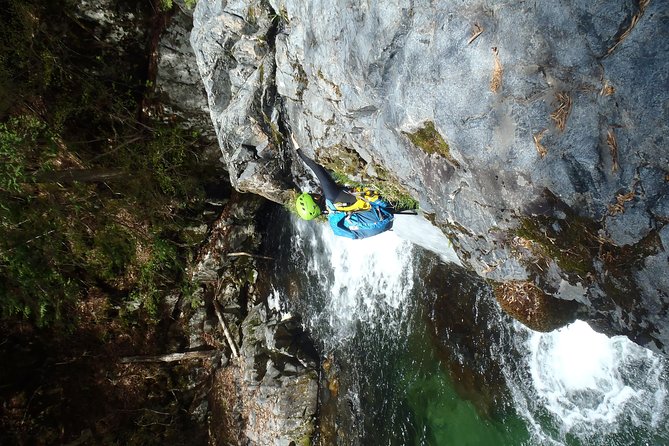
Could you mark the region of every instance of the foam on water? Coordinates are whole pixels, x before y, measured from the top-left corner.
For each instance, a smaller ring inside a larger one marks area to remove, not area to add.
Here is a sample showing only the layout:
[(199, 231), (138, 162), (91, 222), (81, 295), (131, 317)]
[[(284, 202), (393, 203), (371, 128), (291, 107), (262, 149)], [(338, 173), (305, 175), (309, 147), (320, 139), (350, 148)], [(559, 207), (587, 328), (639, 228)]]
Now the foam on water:
[[(500, 314), (490, 320), (491, 328), (501, 335), (499, 343), (485, 354), (495, 355), (504, 373), (516, 413), (522, 417), (529, 431), (532, 445), (596, 445), (663, 444), (669, 441), (668, 412), (669, 401), (668, 364), (666, 360), (622, 337), (609, 338), (593, 331), (585, 322), (576, 322), (552, 333), (536, 333), (516, 322), (512, 324)], [(303, 308), (305, 321), (313, 334), (323, 342), (325, 349), (372, 354), (379, 345), (390, 346), (407, 339), (412, 328), (406, 324), (415, 306), (411, 303), (414, 280), (424, 272), (414, 271), (415, 253), (411, 244), (391, 232), (363, 240), (349, 240), (334, 236), (327, 225), (294, 220), (292, 257), (296, 265), (306, 265), (305, 273), (312, 286), (308, 305)], [(351, 380), (347, 392), (349, 404), (360, 408), (360, 388), (364, 387), (366, 399), (380, 383), (369, 383), (367, 374), (358, 375), (361, 364), (351, 360)], [(446, 251), (440, 256), (447, 262), (449, 255)], [(384, 356), (372, 361), (382, 361)]]
[[(585, 322), (577, 321), (563, 329), (548, 333), (531, 332), (518, 324), (516, 330), (526, 332), (527, 337), (521, 352), (525, 354), (525, 364), (529, 371), (529, 383), (517, 382), (518, 377), (507, 374), (519, 411), (535, 429), (534, 435), (551, 444), (565, 444), (568, 435), (580, 438), (589, 438), (610, 433), (618, 435), (623, 425), (627, 430), (642, 429), (646, 427), (667, 429), (660, 425), (666, 417), (668, 388), (666, 381), (666, 361), (622, 336), (611, 338), (593, 331)], [(558, 435), (546, 435), (545, 421), (539, 421), (547, 411), (550, 415), (551, 423), (558, 431)]]

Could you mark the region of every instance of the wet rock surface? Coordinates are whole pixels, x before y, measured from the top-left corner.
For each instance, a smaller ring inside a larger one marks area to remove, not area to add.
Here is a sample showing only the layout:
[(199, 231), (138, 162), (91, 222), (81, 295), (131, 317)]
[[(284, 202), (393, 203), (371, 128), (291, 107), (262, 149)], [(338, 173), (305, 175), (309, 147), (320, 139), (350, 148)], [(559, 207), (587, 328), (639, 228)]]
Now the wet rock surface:
[[(669, 150), (666, 145), (669, 95), (669, 15), (664, 1), (562, 1), (549, 4), (498, 4), (477, 0), (438, 4), (397, 1), (380, 5), (360, 5), (354, 1), (316, 2), (271, 1), (271, 8), (260, 2), (200, 0), (196, 9), (191, 40), (209, 98), (214, 126), (235, 187), (284, 202), (291, 182), (301, 183), (291, 172), (292, 158), (281, 137), (289, 128), (312, 157), (329, 147), (342, 146), (357, 152), (367, 162), (390, 171), (420, 202), (421, 207), (451, 238), (465, 267), (496, 283), (527, 281), (542, 290), (545, 296), (579, 303), (578, 315), (609, 334), (626, 334), (639, 343), (666, 354), (669, 347), (669, 285), (659, 278), (669, 273), (666, 227), (669, 190)], [(441, 150), (433, 150), (413, 136), (427, 130), (442, 139)]]
[(269, 258), (255, 255), (261, 242), (256, 220), (263, 208), (264, 200), (255, 195), (234, 193), (212, 228), (191, 272), (194, 282), (199, 285), (194, 298), (202, 304), (190, 317), (191, 326), (190, 349), (196, 349), (207, 343), (215, 343), (225, 353), (220, 367), (213, 375), (213, 384), (210, 399), (211, 426), (210, 433), (213, 444), (274, 445), (308, 444), (314, 434), (318, 386), (317, 355), (308, 337), (303, 331), (299, 319), (281, 314), (268, 306), (266, 293), (257, 287), (256, 282)]
[(496, 352), (496, 345), (502, 344), (499, 340), (501, 336), (500, 332), (491, 328), (490, 319), (494, 320), (498, 316), (491, 309), (494, 302), (484, 280), (472, 273), (448, 264), (424, 264), (431, 272), (423, 278), (425, 287), (436, 291), (424, 299), (424, 304), (429, 308), (427, 321), (432, 341), (441, 363), (448, 371), (453, 380), (456, 391), (464, 398), (473, 402), (479, 412), (491, 417), (499, 416), (506, 407), (505, 401), (509, 400), (500, 363), (501, 352)]

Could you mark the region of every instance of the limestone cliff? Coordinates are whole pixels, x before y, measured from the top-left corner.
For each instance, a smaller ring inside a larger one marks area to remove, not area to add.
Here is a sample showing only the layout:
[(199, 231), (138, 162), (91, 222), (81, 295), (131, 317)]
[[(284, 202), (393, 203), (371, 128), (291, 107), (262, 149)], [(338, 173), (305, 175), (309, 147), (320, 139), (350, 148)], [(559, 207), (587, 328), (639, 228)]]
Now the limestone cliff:
[[(208, 95), (212, 120), (235, 187), (284, 202), (301, 172), (282, 136), (290, 130), (312, 156), (322, 155), (343, 148), (357, 152), (368, 175), (387, 172), (418, 199), (421, 207), (452, 238), (463, 264), (491, 281), (500, 302), (521, 320), (538, 329), (550, 329), (577, 316), (610, 334), (623, 334), (656, 351), (669, 352), (669, 172), (669, 151), (666, 140), (669, 110), (669, 1), (570, 0), (539, 3), (468, 0), (452, 2), (397, 1), (364, 3), (349, 0), (321, 1), (199, 0), (191, 40)], [(542, 308), (552, 308), (570, 300), (556, 317), (533, 325)]]

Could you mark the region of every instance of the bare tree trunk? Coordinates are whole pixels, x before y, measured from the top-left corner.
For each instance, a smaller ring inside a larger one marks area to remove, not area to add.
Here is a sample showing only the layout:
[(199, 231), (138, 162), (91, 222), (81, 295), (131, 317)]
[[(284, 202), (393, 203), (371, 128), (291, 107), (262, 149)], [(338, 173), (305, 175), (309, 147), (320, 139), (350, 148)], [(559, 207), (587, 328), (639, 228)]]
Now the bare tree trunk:
[(36, 182), (47, 183), (56, 183), (91, 182), (103, 182), (122, 178), (127, 175), (125, 172), (119, 169), (67, 169), (64, 170), (44, 172), (36, 176)]
[(231, 349), (232, 353), (235, 358), (239, 358), (239, 353), (232, 337), (225, 323), (217, 301), (214, 298), (214, 309), (220, 324), (224, 332), (224, 334)]
[(122, 357), (120, 360), (121, 363), (142, 363), (165, 362), (167, 363), (193, 359), (210, 358), (218, 353), (218, 350), (206, 350), (202, 351), (193, 351), (149, 356), (134, 356)]
[(271, 257), (261, 255), (257, 255), (245, 252), (232, 252), (230, 253), (225, 254), (230, 257), (237, 257), (244, 256), (253, 258), (257, 258), (269, 260), (275, 260)]

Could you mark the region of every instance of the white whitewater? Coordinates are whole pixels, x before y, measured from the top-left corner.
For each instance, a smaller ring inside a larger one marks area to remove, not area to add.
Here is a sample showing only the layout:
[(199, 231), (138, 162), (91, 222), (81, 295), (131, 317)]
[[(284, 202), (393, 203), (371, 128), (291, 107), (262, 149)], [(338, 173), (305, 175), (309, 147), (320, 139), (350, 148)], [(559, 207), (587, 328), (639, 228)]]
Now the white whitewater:
[(309, 272), (318, 275), (318, 281), (326, 296), (323, 306), (310, 323), (323, 323), (323, 317), (338, 336), (346, 337), (351, 332), (350, 327), (353, 323), (362, 322), (371, 329), (381, 324), (387, 325), (400, 321), (407, 310), (406, 302), (413, 285), (414, 272), (413, 267), (413, 248), (410, 243), (399, 238), (391, 231), (367, 239), (353, 240), (334, 236), (327, 224), (317, 224), (295, 220), (294, 244), (306, 248), (311, 254), (306, 256)]
[(421, 215), (409, 215), (397, 214), (393, 226), (393, 232), (400, 238), (422, 247), (437, 254), (443, 261), (460, 265), (462, 265), (454, 250), (451, 242), (442, 231), (437, 228)]
[[(587, 440), (589, 444), (601, 444), (597, 438), (607, 434), (620, 432), (622, 426), (637, 429), (666, 431), (668, 398), (667, 363), (665, 359), (621, 336), (610, 338), (591, 329), (586, 322), (578, 321), (552, 333), (540, 333), (532, 332), (517, 324), (515, 328), (520, 336), (525, 335), (527, 340), (519, 348), (530, 377), (529, 382), (522, 382), (513, 370), (507, 370), (507, 376), (519, 412), (528, 421), (536, 441), (547, 444), (565, 445), (569, 436)], [(550, 414), (551, 423), (558, 432), (550, 435), (545, 432), (545, 413)]]
[[(622, 337), (609, 338), (593, 331), (585, 322), (577, 322), (551, 333), (535, 333), (518, 323), (509, 326), (508, 318), (500, 316), (490, 321), (491, 329), (504, 334), (496, 351), (480, 352), (498, 357), (511, 393), (516, 411), (525, 421), (531, 436), (530, 445), (643, 445), (635, 438), (638, 432), (657, 432), (660, 443), (669, 437), (667, 424), (669, 403), (668, 364), (666, 360)], [(425, 235), (428, 240), (424, 247), (438, 253), (443, 261), (450, 262), (452, 250), (437, 234), (433, 239), (426, 227), (409, 235), (401, 229), (363, 240), (350, 240), (334, 236), (327, 225), (293, 219), (293, 260), (296, 265), (306, 265), (306, 272), (315, 286), (309, 304), (303, 309), (305, 324), (323, 343), (326, 350), (349, 345), (363, 332), (365, 339), (392, 344), (406, 339), (412, 328), (406, 324), (416, 307), (412, 291), (420, 276), (429, 273), (416, 267), (419, 251), (407, 240)], [(350, 394), (353, 401), (360, 395)]]

